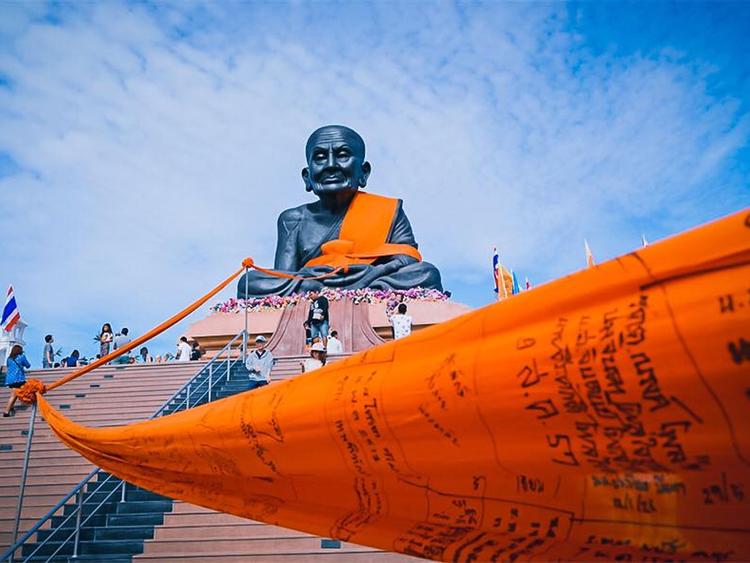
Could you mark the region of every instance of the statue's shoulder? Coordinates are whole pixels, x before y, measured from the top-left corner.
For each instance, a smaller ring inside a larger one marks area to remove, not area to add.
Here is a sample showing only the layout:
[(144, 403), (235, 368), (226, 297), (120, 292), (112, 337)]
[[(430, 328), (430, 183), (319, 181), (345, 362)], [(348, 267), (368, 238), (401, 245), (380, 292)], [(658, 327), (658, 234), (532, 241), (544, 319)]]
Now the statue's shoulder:
[(284, 210), (280, 215), (278, 219), (279, 223), (293, 223), (301, 221), (307, 213), (308, 208), (310, 204), (302, 204), (302, 205)]

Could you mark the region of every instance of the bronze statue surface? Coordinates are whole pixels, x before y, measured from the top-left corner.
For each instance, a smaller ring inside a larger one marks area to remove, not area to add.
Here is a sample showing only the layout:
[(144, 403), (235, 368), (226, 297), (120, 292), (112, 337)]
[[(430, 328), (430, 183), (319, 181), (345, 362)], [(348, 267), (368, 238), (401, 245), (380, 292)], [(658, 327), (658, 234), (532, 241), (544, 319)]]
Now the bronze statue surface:
[[(363, 139), (352, 129), (342, 126), (325, 126), (313, 132), (306, 145), (307, 166), (301, 172), (306, 189), (318, 196), (318, 201), (286, 210), (278, 217), (278, 236), (274, 269), (306, 277), (315, 277), (332, 271), (335, 264), (346, 264), (346, 270), (323, 280), (297, 280), (280, 278), (252, 270), (239, 280), (237, 294), (239, 298), (272, 295), (285, 295), (327, 287), (345, 289), (373, 288), (384, 289), (409, 289), (415, 287), (442, 289), (440, 273), (432, 264), (421, 261), (410, 223), (399, 200), (369, 195), (358, 198), (359, 190), (366, 187), (372, 165), (365, 160), (365, 145)], [(378, 229), (377, 221), (388, 221), (385, 230), (381, 230), (385, 238), (380, 245), (373, 244), (373, 231)], [(373, 213), (389, 205), (392, 201), (393, 216)], [(364, 206), (373, 199), (372, 214)], [(342, 225), (347, 239), (341, 241)]]

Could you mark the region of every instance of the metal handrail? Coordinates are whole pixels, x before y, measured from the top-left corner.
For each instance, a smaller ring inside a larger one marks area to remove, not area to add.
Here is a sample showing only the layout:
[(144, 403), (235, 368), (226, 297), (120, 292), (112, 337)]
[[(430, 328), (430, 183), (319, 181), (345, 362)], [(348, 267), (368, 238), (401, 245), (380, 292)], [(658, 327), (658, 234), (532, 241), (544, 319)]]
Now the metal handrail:
[[(82, 501), (84, 490), (91, 480), (102, 472), (102, 468), (96, 468), (85, 477), (64, 497), (37, 522), (17, 541), (0, 556), (0, 561), (11, 561), (16, 551), (20, 548), (50, 520), (71, 498), (78, 495), (77, 507), (43, 540), (37, 544), (33, 552), (23, 559), (29, 559), (56, 534), (72, 517), (76, 516), (76, 526), (71, 534), (67, 536), (47, 560), (51, 559), (74, 537), (76, 538), (74, 546), (74, 555), (77, 555), (80, 529), (121, 488), (121, 502), (125, 502), (126, 481), (122, 480), (122, 486), (115, 486), (105, 497), (84, 519), (79, 518), (87, 501)], [(246, 330), (243, 330), (235, 336), (207, 363), (189, 380), (184, 384), (148, 418), (153, 419), (162, 415), (172, 402), (177, 400), (182, 393), (186, 391), (186, 397), (172, 408), (172, 413), (190, 408), (190, 392), (192, 385), (208, 371), (208, 378), (197, 383), (197, 390), (206, 382), (208, 388), (191, 404), (196, 405), (207, 396), (211, 403), (212, 391), (224, 377), (213, 379), (214, 367), (222, 363), (226, 363), (226, 381), (229, 381), (231, 369), (238, 361), (242, 361), (242, 356), (231, 360), (232, 345), (242, 337), (239, 347), (244, 355), (247, 338)], [(110, 474), (90, 493), (90, 499), (107, 483), (117, 478)], [(227, 358), (221, 358), (225, 353)]]

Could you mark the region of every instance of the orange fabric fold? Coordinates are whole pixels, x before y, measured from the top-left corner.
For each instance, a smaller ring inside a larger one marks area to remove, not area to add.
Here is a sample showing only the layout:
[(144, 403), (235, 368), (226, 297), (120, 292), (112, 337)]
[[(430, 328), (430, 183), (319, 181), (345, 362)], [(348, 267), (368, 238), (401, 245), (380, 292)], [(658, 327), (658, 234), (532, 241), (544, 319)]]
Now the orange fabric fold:
[(750, 209), (722, 220), (583, 271), (296, 378), (162, 418), (121, 427), (92, 429), (71, 422), (40, 397), (40, 411), (62, 441), (107, 471), (150, 490), (210, 508), (319, 535), (438, 560), (476, 561), (553, 560), (750, 560), (750, 411), (747, 394), (750, 370)]
[(377, 258), (402, 254), (421, 261), (422, 257), (417, 249), (407, 244), (388, 244), (387, 239), (399, 208), (398, 199), (362, 192), (358, 192), (352, 201), (342, 223), (339, 238), (325, 243), (321, 247), (322, 255), (308, 261), (304, 266), (327, 266), (338, 268), (359, 264), (372, 264)]

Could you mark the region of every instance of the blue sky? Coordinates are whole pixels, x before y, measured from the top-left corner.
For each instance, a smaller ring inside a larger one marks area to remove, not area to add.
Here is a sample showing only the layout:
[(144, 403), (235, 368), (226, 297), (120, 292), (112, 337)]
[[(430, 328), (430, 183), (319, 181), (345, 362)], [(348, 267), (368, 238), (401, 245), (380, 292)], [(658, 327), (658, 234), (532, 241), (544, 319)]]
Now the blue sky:
[[(0, 286), (14, 285), (28, 337), (31, 363), (39, 365), (42, 336), (51, 331), (64, 351), (95, 352), (92, 336), (105, 320), (140, 335), (223, 278), (248, 254), (262, 264), (272, 264), (276, 217), (281, 210), (309, 200), (298, 173), (304, 165), (304, 143), (311, 130), (326, 123), (349, 124), (364, 135), (373, 169), (369, 190), (403, 198), (425, 258), (439, 266), (456, 299), (476, 307), (492, 300), (489, 264), (492, 246), (497, 244), (503, 261), (538, 285), (583, 267), (583, 238), (587, 238), (598, 262), (628, 252), (638, 245), (643, 232), (652, 242), (745, 207), (750, 203), (750, 59), (746, 56), (750, 5), (744, 2), (676, 3), (327, 3), (68, 3), (7, 2), (0, 4), (0, 216), (5, 226), (0, 244)], [(160, 352), (171, 350), (184, 325), (161, 337), (151, 348)]]

